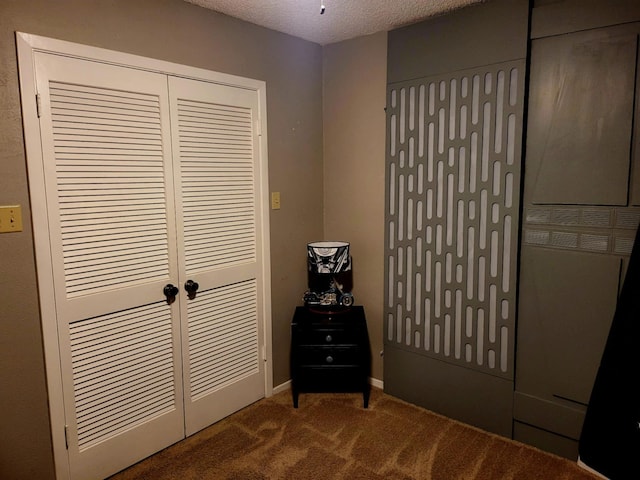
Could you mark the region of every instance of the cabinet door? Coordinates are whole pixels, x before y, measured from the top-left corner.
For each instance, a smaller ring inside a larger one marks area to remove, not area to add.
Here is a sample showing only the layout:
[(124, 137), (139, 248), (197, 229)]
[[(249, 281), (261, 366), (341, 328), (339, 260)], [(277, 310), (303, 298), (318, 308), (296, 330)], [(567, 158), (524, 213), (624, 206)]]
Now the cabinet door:
[(176, 203), (179, 249), (180, 285), (184, 292), (186, 282), (198, 283), (198, 289), (181, 303), (183, 323), (183, 348), (186, 430), (188, 435), (263, 397), (265, 393), (264, 361), (262, 357), (263, 333), (263, 271), (260, 204), (260, 181), (263, 165), (260, 155), (258, 125), (258, 96), (256, 91), (172, 77), (169, 81), (176, 179)]
[(162, 293), (165, 285), (178, 279), (173, 196), (172, 161), (168, 111), (169, 107), (165, 76), (94, 62), (36, 52), (35, 61), (38, 94), (41, 100), (40, 121), (46, 205), (33, 205), (33, 209), (47, 209), (48, 225), (33, 225), (38, 234), (47, 229), (57, 310), (42, 315), (57, 318), (71, 478), (103, 478), (184, 437), (182, 378), (180, 351), (179, 300), (170, 306)]
[(529, 119), (527, 138), (527, 174), (525, 180), (525, 194), (535, 204), (627, 205), (637, 47), (636, 33), (621, 34), (614, 30), (598, 30), (536, 40), (532, 47)]
[[(514, 396), (515, 438), (564, 456), (575, 458), (584, 416), (616, 306), (620, 281), (624, 274), (640, 212), (628, 206), (633, 198), (632, 164), (635, 97), (636, 93), (638, 22), (571, 33), (570, 22), (565, 24), (566, 34), (533, 39), (532, 46), (523, 217), (519, 286), (516, 391)], [(595, 12), (591, 7), (585, 9), (585, 16)], [(549, 26), (557, 21), (549, 19)]]

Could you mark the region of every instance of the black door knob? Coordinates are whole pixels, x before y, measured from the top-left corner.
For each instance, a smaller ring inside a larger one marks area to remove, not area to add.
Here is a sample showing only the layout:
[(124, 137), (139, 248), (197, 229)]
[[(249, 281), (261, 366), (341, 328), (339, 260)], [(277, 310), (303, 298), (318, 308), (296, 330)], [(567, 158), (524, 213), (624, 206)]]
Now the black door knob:
[(194, 280), (187, 280), (185, 283), (184, 287), (187, 292), (191, 294), (196, 292), (199, 288), (199, 284), (198, 283), (193, 281)]
[(194, 280), (187, 280), (184, 285), (184, 287), (187, 293), (189, 299), (192, 300), (195, 298), (199, 285), (198, 283), (193, 281)]
[(179, 292), (179, 288), (178, 288), (172, 284), (167, 284), (163, 289), (163, 293), (167, 299), (167, 303), (172, 303), (175, 299), (176, 296)]

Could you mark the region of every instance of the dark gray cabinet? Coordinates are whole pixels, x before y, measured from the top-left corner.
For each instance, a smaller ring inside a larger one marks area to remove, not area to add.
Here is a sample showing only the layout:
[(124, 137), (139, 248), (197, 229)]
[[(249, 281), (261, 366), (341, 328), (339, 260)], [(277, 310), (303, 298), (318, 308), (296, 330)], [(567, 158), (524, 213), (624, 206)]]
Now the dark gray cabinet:
[[(578, 5), (574, 1), (536, 2), (539, 7), (533, 9), (530, 79), (526, 138), (519, 290), (518, 324), (514, 405), (514, 438), (567, 457), (577, 458), (578, 441), (595, 377), (615, 311), (619, 291), (640, 219), (638, 173), (638, 45), (640, 23), (631, 22), (608, 26), (598, 25), (598, 11), (602, 22), (621, 20), (620, 12), (606, 12), (606, 2), (590, 1), (578, 19), (570, 15)], [(638, 8), (629, 6), (629, 20), (637, 18)], [(565, 13), (564, 31), (560, 20)]]

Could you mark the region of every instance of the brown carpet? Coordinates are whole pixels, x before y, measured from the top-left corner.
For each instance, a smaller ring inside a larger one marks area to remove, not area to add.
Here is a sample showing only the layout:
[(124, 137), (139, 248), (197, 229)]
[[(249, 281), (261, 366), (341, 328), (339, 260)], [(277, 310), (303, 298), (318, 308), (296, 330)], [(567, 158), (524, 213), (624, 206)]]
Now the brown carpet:
[(156, 480), (257, 479), (364, 479), (485, 480), (502, 479), (525, 480), (560, 480), (567, 479), (590, 480), (596, 478), (570, 461), (451, 420), (372, 389), (369, 409), (362, 409), (362, 396), (357, 394), (301, 394), (299, 408), (292, 408), (290, 392), (284, 392), (258, 402), (112, 477), (111, 480), (150, 479)]

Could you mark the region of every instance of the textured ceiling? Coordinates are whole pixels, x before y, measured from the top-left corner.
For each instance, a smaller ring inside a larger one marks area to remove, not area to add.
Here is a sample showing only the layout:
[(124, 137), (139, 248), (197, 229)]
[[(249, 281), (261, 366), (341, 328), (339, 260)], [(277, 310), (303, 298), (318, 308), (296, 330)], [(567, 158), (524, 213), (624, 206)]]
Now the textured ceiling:
[[(227, 15), (324, 45), (381, 31), (387, 31), (397, 27), (413, 23), (466, 6), (485, 1), (484, 0), (297, 0), (184, 0), (190, 3), (196, 4)], [(325, 13), (320, 15), (321, 5), (325, 6)]]

